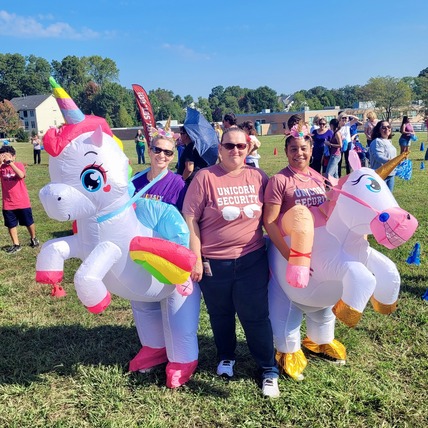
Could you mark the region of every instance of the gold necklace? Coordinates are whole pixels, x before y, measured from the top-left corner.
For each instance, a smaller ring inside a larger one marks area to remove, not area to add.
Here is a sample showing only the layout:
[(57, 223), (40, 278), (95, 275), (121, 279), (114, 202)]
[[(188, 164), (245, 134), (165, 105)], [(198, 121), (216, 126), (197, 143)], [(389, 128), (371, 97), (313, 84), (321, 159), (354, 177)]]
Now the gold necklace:
[(288, 165), (288, 167), (287, 167), (292, 173), (296, 178), (302, 182), (308, 182), (313, 179), (312, 178), (309, 173), (308, 175), (307, 173), (308, 177), (305, 179), (303, 178)]

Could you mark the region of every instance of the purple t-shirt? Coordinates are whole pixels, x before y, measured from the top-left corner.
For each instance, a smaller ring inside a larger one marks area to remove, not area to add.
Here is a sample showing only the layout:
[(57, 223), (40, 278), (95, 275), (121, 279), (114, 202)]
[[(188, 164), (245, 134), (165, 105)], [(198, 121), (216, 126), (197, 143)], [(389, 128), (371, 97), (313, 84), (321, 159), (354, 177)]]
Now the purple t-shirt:
[[(173, 173), (168, 170), (167, 174), (150, 188), (143, 196), (144, 197), (159, 200), (174, 206), (181, 212), (185, 194), (187, 189), (181, 176)], [(149, 183), (146, 173), (132, 180), (135, 187), (135, 193), (136, 193)]]

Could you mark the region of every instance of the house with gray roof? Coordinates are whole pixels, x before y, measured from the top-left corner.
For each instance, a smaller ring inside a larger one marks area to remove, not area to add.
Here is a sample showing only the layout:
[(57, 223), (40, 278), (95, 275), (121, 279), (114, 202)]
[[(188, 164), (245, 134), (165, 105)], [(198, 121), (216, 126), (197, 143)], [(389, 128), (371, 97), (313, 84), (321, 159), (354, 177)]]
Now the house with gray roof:
[(23, 127), (26, 132), (39, 134), (39, 136), (43, 136), (49, 128), (53, 126), (57, 127), (64, 124), (64, 119), (56, 100), (52, 94), (46, 95), (35, 95), (13, 98), (10, 101), (18, 113)]

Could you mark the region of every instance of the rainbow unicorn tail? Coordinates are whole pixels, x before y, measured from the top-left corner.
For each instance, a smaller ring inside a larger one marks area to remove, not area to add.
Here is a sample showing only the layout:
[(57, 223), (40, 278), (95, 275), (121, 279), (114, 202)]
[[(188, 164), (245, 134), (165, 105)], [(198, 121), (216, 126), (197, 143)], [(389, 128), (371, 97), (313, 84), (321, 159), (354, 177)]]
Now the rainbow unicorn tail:
[(188, 278), (196, 262), (196, 256), (191, 250), (181, 245), (158, 238), (142, 237), (134, 237), (130, 244), (130, 257), (144, 268), (154, 277), (162, 283), (169, 285), (175, 285), (179, 293), (185, 296), (191, 294), (193, 287), (192, 281)]

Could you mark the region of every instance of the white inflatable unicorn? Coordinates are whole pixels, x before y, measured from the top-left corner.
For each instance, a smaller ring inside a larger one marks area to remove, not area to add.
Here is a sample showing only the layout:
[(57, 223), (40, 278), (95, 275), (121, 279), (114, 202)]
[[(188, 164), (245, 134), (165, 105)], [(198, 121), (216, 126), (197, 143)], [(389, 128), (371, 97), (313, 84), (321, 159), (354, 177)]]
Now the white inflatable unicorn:
[[(197, 333), (200, 299), (200, 292), (197, 286), (189, 296), (183, 287), (178, 286), (179, 293), (174, 285), (186, 282), (196, 259), (194, 254), (184, 246), (167, 240), (153, 237), (154, 232), (139, 221), (134, 205), (144, 199), (129, 196), (134, 192), (129, 190), (129, 161), (123, 152), (105, 120), (99, 117), (83, 115), (74, 102), (62, 88), (51, 78), (51, 85), (66, 122), (62, 127), (49, 129), (43, 140), (45, 150), (50, 154), (49, 167), (51, 182), (40, 190), (40, 198), (46, 212), (51, 218), (61, 221), (77, 221), (77, 234), (51, 240), (44, 244), (37, 259), (36, 281), (53, 285), (53, 295), (64, 295), (63, 289), (59, 285), (63, 277), (64, 261), (70, 258), (80, 258), (83, 262), (75, 273), (74, 282), (78, 297), (91, 313), (100, 313), (110, 304), (110, 292), (131, 301), (137, 330), (143, 347), (130, 364), (130, 371), (145, 371), (156, 365), (166, 362), (167, 386), (173, 388), (185, 383), (196, 369), (198, 357)], [(152, 200), (162, 212), (156, 220), (149, 219), (147, 224), (167, 223), (175, 229), (176, 236), (188, 237), (188, 230), (182, 217), (174, 207)], [(186, 244), (186, 239), (179, 238), (178, 242)]]
[[(395, 248), (410, 239), (417, 227), (417, 221), (412, 215), (400, 208), (384, 181), (373, 169), (361, 168), (360, 161), (349, 156), (354, 172), (343, 178), (327, 192), (328, 201), (320, 206), (310, 209), (316, 224), (311, 260), (311, 275), (305, 288), (292, 287), (286, 280), (288, 262), (271, 242), (268, 249), (271, 277), (269, 288), (270, 314), (273, 329), (278, 362), (284, 371), (294, 379), (300, 380), (307, 361), (301, 349), (300, 331), (303, 315), (306, 315), (307, 336), (302, 345), (312, 352), (330, 357), (343, 365), (346, 360), (346, 349), (334, 336), (335, 317), (351, 327), (358, 323), (370, 298), (375, 311), (385, 314), (392, 313), (396, 308), (400, 285), (400, 276), (394, 263), (380, 252), (370, 247), (365, 235), (372, 234), (378, 243), (390, 249)], [(290, 236), (285, 239), (290, 248)]]

